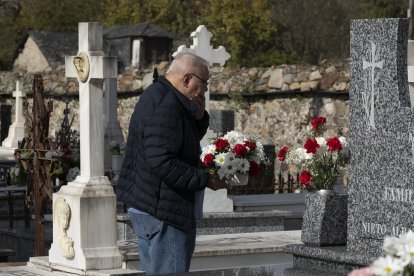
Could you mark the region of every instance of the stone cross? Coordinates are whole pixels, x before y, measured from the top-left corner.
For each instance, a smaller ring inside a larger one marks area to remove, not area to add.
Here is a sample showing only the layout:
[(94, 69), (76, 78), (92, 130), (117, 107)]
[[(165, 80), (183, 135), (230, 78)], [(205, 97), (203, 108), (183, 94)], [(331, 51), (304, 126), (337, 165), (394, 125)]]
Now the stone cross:
[(22, 98), (26, 96), (26, 92), (23, 92), (19, 81), (16, 81), (16, 89), (13, 93), (13, 97), (17, 98), (16, 99), (15, 110), (15, 119), (13, 123), (10, 127), (8, 136), (2, 143), (3, 147), (13, 148), (17, 148), (18, 144), (18, 141), (22, 140), (24, 136), (24, 128), (25, 120), (23, 114), (23, 105)]
[[(413, 228), (414, 222), (414, 169), (413, 165), (414, 153), (413, 137), (414, 133), (414, 115), (411, 107), (409, 94), (408, 81), (413, 76), (407, 76), (407, 45), (408, 23), (406, 19), (377, 19), (373, 20), (356, 20), (351, 22), (351, 44), (350, 50), (351, 64), (350, 115), (350, 148), (351, 154), (348, 202), (348, 229), (347, 242), (348, 250), (355, 252), (374, 256), (380, 254), (382, 250), (384, 236), (397, 236)], [(371, 96), (369, 106), (376, 115), (368, 118), (367, 107), (367, 94), (374, 95), (375, 92), (375, 97)]]
[(117, 71), (116, 58), (103, 56), (103, 49), (102, 26), (97, 24), (89, 23), (80, 25), (79, 30), (79, 54), (75, 57), (66, 57), (65, 62), (66, 77), (72, 78), (77, 77), (79, 81), (79, 91), (80, 133), (80, 142), (81, 162), (80, 177), (85, 180), (90, 178), (104, 175), (104, 118), (103, 93), (103, 83), (104, 79), (117, 79)]
[[(227, 60), (232, 56), (228, 53), (223, 46), (219, 46), (217, 49), (213, 49), (213, 45), (210, 45), (210, 41), (212, 34), (207, 29), (204, 25), (200, 25), (196, 30), (197, 31), (190, 33), (193, 38), (193, 44), (189, 48), (184, 45), (179, 46), (176, 52), (173, 53), (173, 57), (175, 57), (181, 53), (192, 53), (203, 58), (208, 61), (210, 66), (214, 64), (220, 64), (220, 66), (223, 66)], [(209, 112), (209, 88), (205, 95), (206, 99), (206, 108)]]
[[(211, 34), (204, 25), (200, 25), (191, 35), (193, 38), (193, 44), (189, 48), (184, 45), (179, 46), (176, 52), (172, 53), (174, 58), (181, 53), (192, 53), (203, 58), (208, 61), (210, 66), (214, 64), (220, 64), (222, 67), (230, 57), (230, 54), (226, 52), (225, 48), (222, 45), (215, 49), (210, 44)], [(207, 188), (204, 193), (200, 192), (196, 194), (197, 202), (204, 202), (203, 208), (196, 208), (204, 211), (205, 213), (212, 212), (233, 212), (233, 202), (227, 196), (227, 190), (223, 189), (216, 191), (212, 191), (211, 189)], [(201, 142), (202, 146), (207, 144), (208, 138), (213, 136), (213, 132), (209, 129)], [(210, 97), (209, 92), (209, 86), (205, 95), (206, 101), (206, 110), (209, 111), (209, 101)], [(201, 214), (197, 214), (197, 216), (201, 216)]]
[[(98, 23), (79, 23), (79, 52), (77, 56), (65, 58), (66, 77), (77, 77), (79, 82), (80, 144), (81, 174), (73, 181), (62, 187), (57, 193), (53, 194), (53, 207), (54, 221), (64, 221), (60, 223), (53, 223), (53, 241), (49, 254), (49, 262), (57, 265), (64, 271), (80, 274), (84, 274), (86, 270), (99, 270), (120, 268), (122, 263), (117, 242), (116, 209), (116, 197), (110, 182), (104, 175), (104, 112), (103, 85), (104, 79), (115, 79), (117, 75), (116, 57), (104, 57), (103, 47), (102, 26)], [(70, 215), (59, 219), (59, 202), (64, 202), (65, 208)]]

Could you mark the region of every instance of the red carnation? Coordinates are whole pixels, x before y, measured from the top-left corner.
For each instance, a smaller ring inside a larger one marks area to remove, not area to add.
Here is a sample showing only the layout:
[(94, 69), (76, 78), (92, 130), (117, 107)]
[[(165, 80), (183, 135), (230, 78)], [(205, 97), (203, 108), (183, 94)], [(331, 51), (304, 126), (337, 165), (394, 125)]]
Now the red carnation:
[(280, 161), (284, 161), (286, 157), (286, 155), (288, 151), (289, 150), (287, 146), (283, 146), (279, 152), (278, 153), (278, 158)]
[(319, 128), (322, 124), (326, 123), (326, 118), (324, 117), (318, 117), (314, 119), (311, 123), (311, 124), (316, 131), (320, 129)]
[(310, 153), (311, 153), (315, 154), (318, 148), (320, 147), (319, 144), (318, 144), (316, 139), (312, 139), (308, 138), (305, 143), (304, 147), (307, 151), (305, 152)]
[(305, 171), (302, 171), (299, 177), (300, 184), (306, 187), (309, 186), (312, 180), (312, 176), (308, 171), (304, 170)]
[(336, 137), (331, 137), (333, 138), (328, 138), (326, 142), (327, 147), (328, 151), (340, 151), (342, 150), (342, 146), (340, 140)]
[(245, 141), (244, 144), (246, 146), (251, 150), (249, 151), (255, 150), (256, 146), (253, 142), (249, 141)]
[(209, 166), (213, 164), (214, 154), (210, 153), (206, 155), (205, 156), (203, 162), (203, 163), (205, 166)]
[(236, 157), (243, 158), (247, 155), (248, 151), (245, 145), (240, 144), (236, 144), (234, 148), (233, 149), (233, 153), (235, 153)]
[(260, 166), (254, 161), (250, 161), (249, 176), (252, 176), (253, 177), (258, 175), (260, 171)]
[(230, 146), (228, 141), (225, 139), (220, 138), (218, 139), (217, 140), (215, 144), (216, 148), (216, 149), (218, 152)]

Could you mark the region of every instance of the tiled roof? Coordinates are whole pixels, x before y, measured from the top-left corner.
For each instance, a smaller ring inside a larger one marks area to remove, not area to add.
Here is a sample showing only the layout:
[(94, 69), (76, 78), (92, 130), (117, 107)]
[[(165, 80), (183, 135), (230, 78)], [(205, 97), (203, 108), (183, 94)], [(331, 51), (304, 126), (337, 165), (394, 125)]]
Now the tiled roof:
[(35, 41), (39, 48), (45, 56), (50, 65), (54, 66), (64, 64), (64, 60), (65, 56), (73, 55), (77, 55), (78, 43), (78, 33), (60, 32), (56, 32), (33, 30), (29, 30), (28, 35)]
[(154, 24), (146, 22), (142, 22), (144, 23), (140, 23), (132, 25), (116, 26), (112, 26), (107, 28), (103, 31), (103, 35), (105, 39), (109, 39), (127, 37), (161, 37), (173, 39), (173, 35), (164, 29)]

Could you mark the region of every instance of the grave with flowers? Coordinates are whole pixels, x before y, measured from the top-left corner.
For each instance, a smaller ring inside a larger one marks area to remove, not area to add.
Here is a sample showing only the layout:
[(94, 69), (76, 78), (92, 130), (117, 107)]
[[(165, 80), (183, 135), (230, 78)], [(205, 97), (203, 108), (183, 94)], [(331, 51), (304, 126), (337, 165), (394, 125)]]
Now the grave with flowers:
[[(412, 72), (412, 65), (407, 67), (407, 49), (408, 19), (377, 19), (373, 20), (355, 20), (351, 22), (351, 78), (350, 101), (350, 135), (349, 139), (350, 157), (350, 174), (347, 207), (347, 227), (331, 229), (333, 233), (339, 235), (346, 231), (346, 246), (331, 246), (289, 245), (285, 247), (285, 252), (293, 254), (294, 267), (285, 270), (285, 275), (295, 275), (306, 270), (306, 275), (345, 275), (354, 269), (369, 266), (369, 268), (357, 271), (353, 275), (402, 275), (403, 269), (410, 270), (412, 262), (414, 237), (411, 231), (414, 224), (414, 186), (413, 182), (414, 150), (414, 116), (410, 102), (409, 83), (413, 79), (406, 72)], [(303, 185), (313, 188), (312, 181), (316, 180), (315, 172), (311, 167), (302, 179)], [(412, 51), (408, 56), (412, 61)]]
[(284, 145), (278, 153), (278, 157), (280, 161), (285, 162), (299, 170), (299, 182), (303, 189), (309, 191), (305, 197), (305, 210), (303, 218), (302, 233), (302, 243), (313, 245), (346, 245), (347, 226), (347, 195), (338, 193), (334, 189), (341, 171), (348, 155), (348, 143), (345, 137), (339, 136), (323, 137), (326, 130), (326, 117), (317, 117), (311, 121), (308, 127), (304, 130), (304, 134), (306, 141), (303, 147), (299, 147), (295, 149), (290, 149)]

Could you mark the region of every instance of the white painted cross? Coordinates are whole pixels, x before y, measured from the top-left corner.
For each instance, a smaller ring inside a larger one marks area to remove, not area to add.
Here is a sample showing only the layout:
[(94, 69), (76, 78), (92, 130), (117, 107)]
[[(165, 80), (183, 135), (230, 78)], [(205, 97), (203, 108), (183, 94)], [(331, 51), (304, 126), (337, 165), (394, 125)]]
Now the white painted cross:
[(79, 182), (83, 182), (87, 181), (92, 177), (99, 177), (104, 175), (104, 118), (103, 95), (103, 83), (104, 79), (113, 78), (117, 78), (117, 70), (116, 57), (110, 57), (104, 56), (103, 48), (102, 27), (99, 23), (79, 23), (79, 52), (77, 56), (73, 56), (65, 57), (65, 65), (66, 77), (72, 78), (77, 76), (79, 83), (80, 137), (81, 167), (80, 171)]
[[(232, 56), (228, 53), (223, 46), (219, 46), (217, 49), (213, 49), (213, 46), (210, 45), (210, 41), (212, 34), (207, 29), (204, 25), (200, 25), (196, 30), (197, 31), (190, 33), (193, 38), (193, 44), (189, 48), (184, 45), (179, 46), (176, 52), (173, 53), (173, 57), (175, 57), (181, 53), (192, 53), (203, 58), (208, 61), (210, 66), (214, 64), (220, 64), (220, 66), (223, 66), (227, 60)], [(209, 101), (210, 97), (209, 88), (205, 96), (206, 98), (206, 110), (209, 111)]]
[(24, 138), (24, 127), (25, 119), (23, 115), (23, 105), (22, 98), (26, 96), (26, 92), (23, 92), (19, 81), (16, 81), (16, 89), (13, 93), (13, 95), (16, 99), (15, 108), (15, 119), (13, 123), (9, 129), (8, 136), (2, 143), (2, 147), (14, 148), (18, 148), (18, 142)]
[[(212, 48), (214, 47), (210, 45), (211, 34), (204, 25), (200, 25), (191, 35), (193, 38), (193, 44), (188, 48), (184, 45), (179, 46), (176, 52), (173, 53), (173, 58), (182, 53), (191, 53), (203, 58), (208, 62), (211, 67), (214, 64), (220, 64), (222, 67), (231, 56), (222, 45), (215, 49)], [(196, 216), (197, 218), (201, 217), (201, 210), (205, 213), (214, 212), (233, 212), (233, 201), (227, 197), (227, 190), (223, 189), (216, 191), (206, 188), (205, 193), (201, 192), (196, 193)], [(209, 139), (214, 133), (209, 128), (201, 143), (202, 146), (206, 145)], [(209, 103), (210, 99), (209, 86), (207, 92), (205, 93), (206, 103), (206, 110), (209, 111)], [(203, 203), (203, 206), (198, 206)]]

